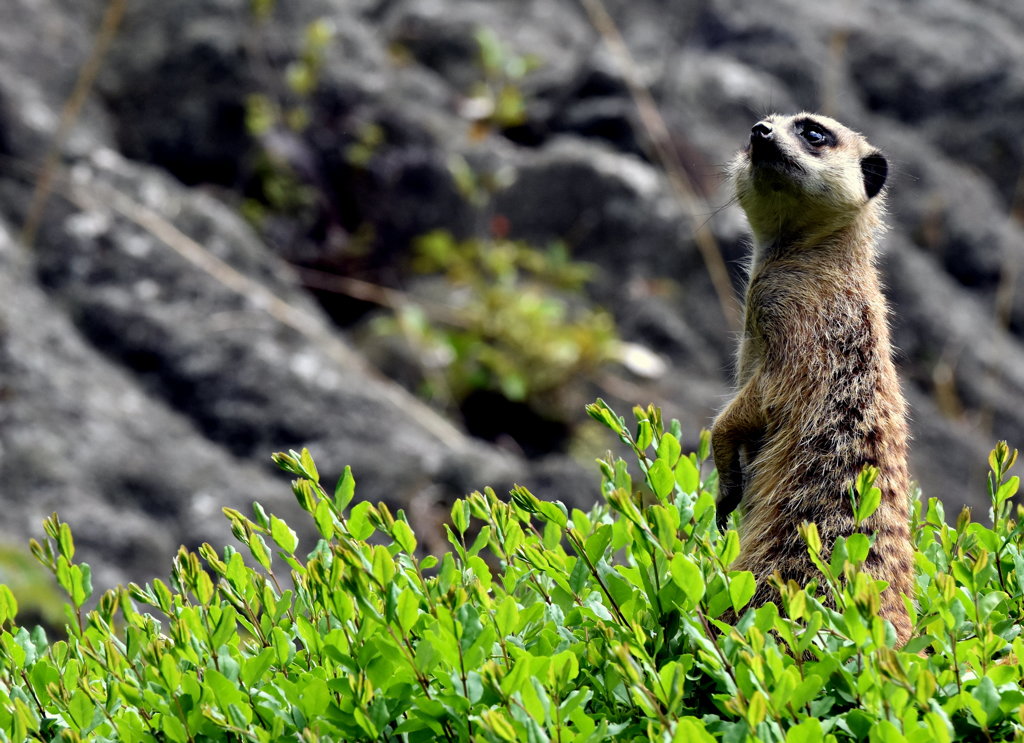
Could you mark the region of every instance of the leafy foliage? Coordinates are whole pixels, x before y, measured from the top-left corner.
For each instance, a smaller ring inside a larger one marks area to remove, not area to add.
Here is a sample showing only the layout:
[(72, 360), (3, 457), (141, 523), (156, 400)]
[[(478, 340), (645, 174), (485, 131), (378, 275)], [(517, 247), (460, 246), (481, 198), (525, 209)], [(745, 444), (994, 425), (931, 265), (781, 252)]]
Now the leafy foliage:
[[(325, 57), (334, 38), (335, 30), (328, 18), (320, 18), (307, 25), (296, 58), (287, 63), (281, 81), (266, 80), (267, 90), (247, 95), (245, 111), (246, 130), (255, 144), (251, 157), (250, 193), (241, 205), (241, 212), (250, 222), (259, 226), (269, 214), (304, 215), (312, 221), (318, 199), (317, 190), (296, 172), (285, 156), (267, 142), (276, 134), (299, 135), (307, 129), (312, 115), (310, 99), (320, 81)], [(253, 0), (250, 8), (255, 26), (253, 30), (254, 40), (260, 39), (276, 7), (276, 0)]]
[(479, 49), (478, 64), (482, 79), (475, 83), (463, 108), (463, 114), (474, 120), (475, 136), (481, 138), (492, 128), (505, 129), (523, 124), (527, 117), (525, 96), (520, 86), (529, 73), (541, 66), (541, 61), (533, 55), (520, 55), (508, 48), (499, 38), (492, 28), (480, 28), (473, 34)]
[(441, 276), (450, 290), (445, 292), (450, 309), (444, 317), (434, 317), (417, 305), (411, 303), (376, 325), (382, 333), (399, 333), (420, 350), (419, 357), (436, 362), (433, 376), (428, 374), (427, 396), (458, 404), (475, 389), (495, 390), (513, 402), (526, 402), (553, 415), (568, 387), (616, 355), (618, 342), (613, 319), (607, 312), (585, 305), (581, 290), (590, 277), (590, 266), (572, 260), (564, 246), (556, 245), (545, 251), (519, 241), (500, 239), (456, 241), (448, 232), (435, 231), (417, 240), (414, 271)]
[[(896, 741), (1008, 740), (1021, 738), (1024, 581), (1020, 510), (1011, 518), (1018, 479), (1009, 473), (1017, 454), (1001, 442), (989, 458), (993, 528), (960, 517), (954, 528), (945, 523), (939, 502), (913, 508), (919, 595), (910, 608), (917, 632), (906, 649), (892, 649), (893, 629), (877, 616), (879, 585), (859, 570), (872, 540), (859, 534), (824, 550), (813, 526), (803, 530), (836, 609), (824, 606), (814, 586), (780, 585), (781, 606), (747, 607), (756, 586), (752, 574), (728, 569), (740, 551), (737, 533), (717, 530), (706, 433), (695, 455), (681, 452), (679, 423), (664, 425), (657, 409), (635, 409), (635, 431), (599, 400), (588, 412), (615, 432), (637, 458), (639, 478), (610, 453), (601, 463), (603, 502), (588, 513), (539, 499), (521, 487), (505, 502), (488, 490), (455, 502), (447, 529), (451, 552), (422, 558), (404, 513), (354, 500), (355, 482), (349, 470), (327, 491), (308, 451), (274, 455), (279, 466), (295, 477), (292, 490), (321, 537), (306, 547), (288, 524), (256, 504), (252, 518), (224, 509), (242, 549), (179, 551), (169, 581), (109, 590), (87, 611), (91, 590), (89, 567), (75, 562), (72, 530), (53, 515), (32, 550), (67, 592), (68, 638), (56, 642), (18, 625), (12, 591), (0, 586), (0, 740), (239, 741), (303, 740), (508, 741)], [(853, 488), (861, 519), (877, 504), (870, 470)], [(730, 610), (741, 617), (735, 629), (720, 619)]]

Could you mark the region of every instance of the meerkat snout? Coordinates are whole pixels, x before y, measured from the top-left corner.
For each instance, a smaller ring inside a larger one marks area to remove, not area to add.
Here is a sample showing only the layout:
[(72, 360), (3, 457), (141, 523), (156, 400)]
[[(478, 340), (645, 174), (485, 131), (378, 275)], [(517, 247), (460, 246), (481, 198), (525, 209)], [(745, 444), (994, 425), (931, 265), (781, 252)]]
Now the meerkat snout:
[(770, 140), (774, 134), (771, 125), (766, 122), (758, 122), (752, 129), (750, 139), (752, 144), (758, 140)]

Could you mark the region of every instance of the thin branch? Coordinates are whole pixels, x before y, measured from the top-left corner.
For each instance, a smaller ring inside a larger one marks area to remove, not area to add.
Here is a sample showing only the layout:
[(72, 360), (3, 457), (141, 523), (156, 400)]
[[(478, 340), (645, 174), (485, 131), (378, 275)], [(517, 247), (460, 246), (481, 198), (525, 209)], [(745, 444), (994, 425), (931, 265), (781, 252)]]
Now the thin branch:
[[(330, 331), (321, 317), (286, 301), (258, 281), (242, 273), (184, 233), (162, 215), (113, 187), (93, 182), (86, 186), (73, 183), (66, 184), (66, 197), (82, 209), (110, 209), (141, 228), (228, 289), (244, 297), (278, 321), (309, 339), (344, 368), (355, 369), (378, 378), (379, 374)], [(461, 449), (463, 438), (458, 430), (411, 395), (384, 379), (378, 394), (398, 406), (434, 437), (453, 449)]]
[[(691, 205), (701, 200), (691, 178), (682, 168), (668, 128), (651, 93), (639, 79), (636, 63), (616, 24), (601, 0), (581, 0), (592, 24), (601, 36), (610, 52), (618, 62), (653, 150), (654, 159), (662, 166), (677, 197), (685, 205)], [(705, 220), (701, 221), (691, 207), (688, 211), (693, 230), (693, 236), (711, 281), (723, 314), (732, 329), (739, 328), (739, 313), (732, 284), (721, 252)]]
[(42, 220), (43, 213), (52, 191), (62, 149), (75, 124), (90, 93), (103, 61), (116, 34), (128, 0), (109, 0), (92, 51), (81, 68), (71, 93), (63, 106), (58, 126), (45, 157), (39, 177), (36, 181), (27, 215), (21, 231), (21, 242), (29, 249), (33, 244)]
[(412, 299), (406, 292), (353, 277), (316, 269), (293, 265), (292, 267), (305, 287), (319, 291), (342, 295), (397, 311), (413, 305), (423, 309), (431, 319), (453, 327), (464, 328), (470, 326), (466, 317), (453, 307), (420, 299)]

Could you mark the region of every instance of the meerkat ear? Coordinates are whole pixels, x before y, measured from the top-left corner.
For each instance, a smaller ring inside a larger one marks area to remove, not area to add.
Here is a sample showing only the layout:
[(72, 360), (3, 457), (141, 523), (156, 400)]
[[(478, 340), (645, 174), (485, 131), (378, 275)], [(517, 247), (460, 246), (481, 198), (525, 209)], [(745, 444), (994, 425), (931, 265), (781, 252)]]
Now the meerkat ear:
[(884, 156), (880, 152), (876, 152), (864, 157), (861, 161), (861, 169), (866, 193), (869, 199), (874, 197), (880, 192), (884, 185), (887, 177), (888, 169), (888, 165)]

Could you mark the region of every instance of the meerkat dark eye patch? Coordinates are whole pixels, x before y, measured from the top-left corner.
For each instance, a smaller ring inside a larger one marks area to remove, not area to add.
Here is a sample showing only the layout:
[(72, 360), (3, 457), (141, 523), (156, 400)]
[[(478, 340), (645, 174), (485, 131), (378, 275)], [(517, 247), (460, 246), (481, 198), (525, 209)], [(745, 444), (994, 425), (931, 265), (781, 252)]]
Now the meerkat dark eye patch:
[(884, 156), (880, 153), (874, 153), (865, 157), (861, 161), (861, 169), (866, 193), (869, 199), (875, 197), (882, 189), (886, 181), (888, 170), (888, 165)]
[(796, 132), (807, 144), (811, 145), (810, 154), (817, 154), (816, 148), (834, 147), (837, 142), (835, 135), (829, 130), (820, 124), (811, 119), (803, 119), (795, 123)]

